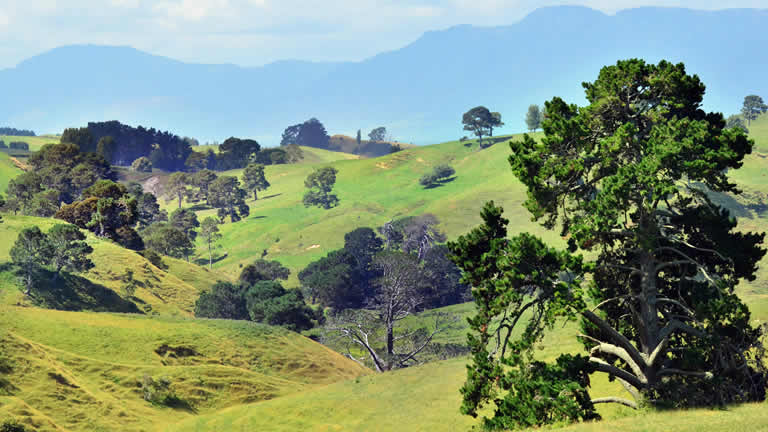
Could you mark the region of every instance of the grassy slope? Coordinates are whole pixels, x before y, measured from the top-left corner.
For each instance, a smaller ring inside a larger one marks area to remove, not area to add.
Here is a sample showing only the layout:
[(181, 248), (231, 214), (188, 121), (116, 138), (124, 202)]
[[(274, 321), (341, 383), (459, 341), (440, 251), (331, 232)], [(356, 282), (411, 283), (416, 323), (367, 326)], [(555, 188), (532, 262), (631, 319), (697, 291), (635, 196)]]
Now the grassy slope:
[[(210, 287), (217, 280), (225, 280), (226, 276), (186, 262), (165, 257), (164, 262), (170, 267), (167, 272), (157, 268), (135, 252), (122, 248), (111, 242), (98, 239), (89, 235), (88, 241), (94, 249), (92, 258), (96, 267), (82, 276), (93, 284), (86, 286), (85, 282), (78, 284), (77, 296), (86, 299), (93, 297), (95, 292), (106, 290), (120, 295), (122, 283), (119, 277), (129, 269), (134, 272), (133, 277), (141, 284), (135, 295), (135, 302), (139, 310), (172, 315), (190, 315), (199, 292)], [(46, 230), (59, 221), (48, 219), (4, 214), (4, 221), (0, 226), (0, 262), (9, 261), (9, 251), (19, 231), (27, 226), (36, 225)], [(0, 302), (6, 304), (27, 303), (9, 271), (1, 271), (0, 276), (0, 291)]]
[[(558, 241), (557, 236), (534, 225), (520, 204), (524, 199), (523, 187), (514, 180), (506, 161), (510, 148), (503, 142), (479, 152), (476, 143), (468, 148), (464, 143), (450, 142), (442, 144), (405, 150), (391, 155), (373, 159), (336, 161), (329, 164), (339, 169), (335, 191), (341, 201), (338, 207), (328, 210), (313, 207), (305, 208), (300, 201), (304, 192), (303, 180), (317, 165), (284, 165), (267, 167), (266, 174), (272, 186), (261, 194), (258, 201), (249, 200), (251, 214), (246, 220), (233, 224), (227, 223), (221, 227), (224, 236), (219, 253), (227, 256), (213, 266), (233, 276), (239, 272), (240, 265), (245, 265), (266, 250), (268, 259), (277, 259), (294, 271), (289, 285), (297, 286), (296, 273), (310, 262), (342, 246), (344, 233), (361, 226), (377, 227), (396, 217), (434, 212), (441, 221), (441, 228), (452, 238), (480, 222), (479, 209), (487, 200), (494, 199), (506, 208), (513, 232), (528, 230), (539, 233), (549, 240)], [(425, 189), (418, 184), (418, 178), (438, 163), (451, 163), (457, 171), (456, 179), (434, 189)], [(203, 210), (198, 217), (213, 215), (214, 210)], [(241, 170), (234, 170), (227, 175), (241, 175)]]
[[(479, 222), (477, 211), (484, 200), (493, 199), (503, 204), (511, 221), (511, 232), (527, 230), (541, 232), (529, 220), (527, 213), (519, 205), (523, 198), (522, 189), (512, 178), (506, 165), (507, 145), (497, 145), (480, 153), (474, 153), (455, 142), (417, 149), (378, 159), (351, 164), (335, 163), (340, 170), (337, 192), (342, 200), (342, 207), (327, 212), (325, 218), (316, 216), (316, 224), (332, 230), (322, 237), (322, 228), (309, 224), (318, 242), (329, 241), (316, 255), (341, 246), (343, 233), (361, 225), (375, 226), (391, 215), (429, 211), (438, 215), (451, 238)], [(465, 430), (476, 422), (459, 414), (460, 396), (457, 390), (465, 379), (465, 359), (455, 359), (388, 374), (367, 377), (262, 403), (230, 408), (219, 413), (188, 420), (167, 430), (171, 431), (192, 430), (309, 430), (314, 431), (337, 430)], [(698, 430), (706, 423), (708, 431), (725, 431), (740, 427), (744, 430), (768, 430), (768, 411), (765, 404), (753, 404), (721, 410), (699, 410), (650, 413), (636, 413), (621, 407), (599, 406), (606, 421), (572, 426), (563, 430), (586, 431), (627, 430), (631, 431)], [(752, 133), (757, 143), (755, 154), (748, 157), (743, 168), (731, 174), (747, 191), (768, 191), (768, 160), (762, 152), (768, 152), (768, 116), (752, 124)], [(768, 321), (768, 272), (764, 263), (755, 282), (741, 284), (739, 293), (751, 307), (755, 324)], [(420, 168), (432, 163), (449, 161), (457, 168), (458, 179), (436, 190), (422, 191), (414, 183)], [(576, 343), (574, 324), (552, 333), (542, 346), (541, 357), (552, 359), (561, 351), (577, 352), (581, 349)], [(288, 265), (299, 265), (311, 255), (294, 239), (282, 237), (268, 250)], [(293, 220), (287, 212), (279, 224), (289, 226), (279, 232), (265, 221), (281, 207), (277, 201), (261, 206), (257, 214), (266, 216), (263, 225), (275, 239), (290, 231)], [(235, 238), (257, 239), (270, 236), (235, 224), (227, 227), (227, 247), (236, 249)], [(287, 178), (300, 178), (302, 173), (284, 172), (274, 173), (280, 176), (269, 193), (300, 192), (300, 188), (291, 188)], [(621, 390), (600, 376), (593, 381), (593, 396), (621, 394)], [(740, 219), (740, 226), (746, 230), (767, 230), (767, 219), (753, 214)], [(444, 342), (463, 341), (463, 329), (457, 329), (439, 338)], [(382, 178), (370, 183), (360, 180), (367, 170)], [(461, 305), (450, 308), (461, 315), (469, 314), (471, 307)], [(438, 199), (426, 201), (424, 193), (438, 193)], [(295, 206), (293, 212), (318, 213), (312, 209), (305, 210)], [(363, 196), (370, 196), (376, 204), (363, 204)], [(384, 191), (379, 191), (382, 182), (388, 183)], [(222, 261), (220, 265), (225, 269), (232, 265)], [(546, 238), (559, 242), (550, 232)]]
[[(16, 329), (3, 337), (28, 372), (21, 384), (23, 396), (0, 398), (0, 412), (27, 416), (45, 424), (45, 415), (58, 416), (62, 426), (75, 420), (92, 422), (91, 431), (124, 421), (139, 428), (151, 424), (167, 430), (368, 430), (463, 430), (474, 422), (458, 414), (459, 388), (465, 377), (465, 359), (450, 360), (388, 374), (361, 378), (314, 389), (287, 383), (268, 388), (269, 397), (250, 398), (239, 393), (231, 400), (221, 396), (221, 383), (203, 393), (190, 377), (204, 373), (190, 367), (182, 372), (169, 367), (145, 368), (160, 340), (175, 344), (194, 343), (202, 358), (222, 360), (234, 348), (237, 361), (251, 358), (250, 350), (269, 349), (260, 342), (238, 351), (239, 324), (227, 323), (227, 331), (221, 330), (217, 321), (195, 321), (179, 318), (131, 318), (112, 314), (52, 313), (6, 306), (0, 313), (0, 325)], [(490, 198), (505, 205), (512, 232), (533, 231), (558, 244), (560, 240), (554, 233), (545, 233), (529, 221), (528, 213), (519, 205), (524, 198), (523, 189), (513, 178), (506, 162), (509, 149), (503, 142), (483, 151), (454, 142), (408, 150), (381, 158), (366, 160), (335, 160), (336, 155), (297, 165), (267, 167), (267, 176), (274, 186), (261, 194), (264, 198), (253, 204), (249, 220), (223, 226), (225, 259), (216, 266), (232, 276), (239, 271), (238, 265), (252, 260), (263, 249), (295, 270), (342, 244), (344, 233), (358, 226), (377, 226), (395, 216), (433, 212), (451, 238), (479, 223), (478, 210)], [(768, 422), (765, 405), (751, 405), (725, 410), (637, 414), (610, 406), (602, 410), (607, 421), (593, 425), (576, 425), (569, 430), (697, 430), (703, 417), (711, 430), (739, 427), (754, 430)], [(173, 375), (178, 391), (201, 407), (196, 418), (183, 411), (156, 408), (125, 396), (134, 397), (136, 377), (144, 373)], [(340, 207), (328, 211), (300, 206), (304, 178), (317, 163), (330, 163), (340, 169), (336, 192), (342, 200)], [(62, 376), (81, 379), (79, 387), (94, 393), (94, 401), (66, 403), (71, 387), (58, 385), (54, 397), (66, 397), (61, 404), (49, 396), (52, 380), (45, 381), (51, 366), (63, 365), (69, 367)], [(762, 269), (758, 281), (739, 287), (759, 322), (768, 319), (768, 275)], [(732, 176), (749, 190), (766, 190), (766, 160), (758, 153)], [(418, 186), (417, 178), (436, 163), (449, 162), (457, 169), (458, 178), (438, 188), (425, 190)], [(541, 349), (542, 358), (553, 358), (558, 352), (578, 350), (572, 325), (555, 332)], [(170, 273), (188, 273), (184, 282), (198, 290), (211, 282), (200, 270), (174, 261)], [(752, 134), (758, 134), (758, 152), (768, 151), (768, 117), (752, 124)], [(594, 395), (615, 394), (617, 390), (605, 380), (594, 381)], [(747, 229), (766, 229), (766, 219), (755, 217), (740, 220)], [(327, 383), (356, 373), (329, 375), (327, 369), (316, 375)], [(461, 328), (441, 337), (442, 341), (460, 342), (464, 337)], [(115, 333), (114, 327), (125, 328), (112, 343), (99, 335)], [(248, 380), (239, 369), (227, 378), (242, 383)], [(127, 258), (111, 259), (107, 251), (100, 266), (108, 266)], [(472, 307), (460, 304), (451, 308), (466, 315)], [(130, 404), (115, 410), (115, 398), (128, 400)], [(0, 285), (9, 284), (11, 276), (0, 272)], [(275, 348), (274, 355), (283, 355), (296, 348)], [(287, 395), (257, 404), (234, 404)], [(0, 233), (0, 262), (7, 256)], [(109, 284), (109, 274), (102, 273), (99, 280)], [(182, 310), (179, 300), (167, 309)], [(140, 369), (124, 369), (126, 364), (141, 365)], [(119, 364), (114, 363), (110, 355), (121, 356)], [(18, 220), (18, 226), (38, 221)], [(226, 350), (217, 350), (218, 344), (227, 344)], [(138, 415), (125, 420), (135, 409)], [(14, 217), (5, 217), (12, 226)], [(68, 428), (81, 430), (79, 424)], [(58, 356), (54, 363), (50, 353)]]
[[(7, 395), (0, 391), (0, 418), (9, 415), (19, 417), (39, 431), (129, 431), (156, 430), (162, 426), (233, 405), (265, 400), (369, 373), (365, 369), (311, 340), (282, 329), (245, 322), (164, 317), (149, 318), (136, 315), (47, 311), (43, 314), (39, 309), (0, 306), (0, 344), (5, 355), (11, 358), (15, 366), (8, 378), (16, 388)], [(145, 375), (170, 378), (173, 392), (192, 407), (171, 408), (155, 406), (143, 400), (138, 384)], [(195, 354), (184, 356), (162, 355), (156, 351), (163, 345), (191, 349)]]

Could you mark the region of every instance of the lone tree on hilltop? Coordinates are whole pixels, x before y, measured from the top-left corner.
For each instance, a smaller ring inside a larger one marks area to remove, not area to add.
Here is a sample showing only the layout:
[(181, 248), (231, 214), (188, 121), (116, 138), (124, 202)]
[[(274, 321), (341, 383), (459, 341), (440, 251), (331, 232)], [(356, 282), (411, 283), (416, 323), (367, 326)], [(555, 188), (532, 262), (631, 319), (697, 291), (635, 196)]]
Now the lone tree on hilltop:
[(493, 128), (502, 126), (501, 117), (500, 113), (493, 113), (483, 106), (477, 106), (464, 113), (462, 117), (462, 122), (464, 126), (464, 130), (470, 131), (477, 136), (480, 144), (482, 147), (482, 140), (483, 136), (492, 136)]
[(386, 134), (387, 132), (385, 127), (377, 127), (370, 132), (368, 136), (371, 141), (384, 141), (386, 138)]
[(200, 229), (200, 236), (207, 246), (209, 257), (209, 268), (212, 268), (213, 254), (213, 248), (215, 247), (216, 243), (222, 236), (218, 227), (219, 223), (217, 219), (213, 217), (207, 217), (202, 221)]
[(245, 168), (243, 176), (243, 184), (246, 190), (253, 193), (254, 200), (258, 200), (257, 193), (270, 187), (270, 183), (266, 179), (264, 171), (264, 165), (251, 163)]
[(748, 125), (751, 125), (751, 121), (756, 119), (761, 114), (768, 111), (768, 105), (766, 105), (761, 97), (757, 95), (749, 95), (744, 98), (743, 106), (741, 111), (744, 118), (748, 120)]
[[(463, 272), (463, 281), (472, 286), (478, 310), (471, 322), (469, 341), (473, 357), (463, 389), (462, 413), (474, 415), (493, 397), (497, 409), (486, 425), (499, 428), (524, 427), (551, 422), (595, 418), (594, 404), (612, 402), (634, 407), (641, 405), (681, 407), (764, 400), (766, 389), (766, 370), (759, 330), (752, 327), (749, 310), (733, 291), (741, 279), (754, 280), (758, 261), (765, 255), (763, 234), (740, 232), (727, 210), (710, 201), (709, 192), (740, 193), (725, 171), (738, 168), (754, 145), (739, 128), (727, 129), (722, 115), (701, 110), (705, 87), (696, 75), (687, 75), (684, 65), (662, 61), (655, 65), (633, 58), (602, 69), (596, 81), (584, 84), (588, 106), (569, 105), (557, 97), (546, 103), (547, 116), (543, 123), (544, 136), (539, 142), (529, 136), (511, 143), (510, 163), (515, 175), (528, 188), (527, 210), (548, 229), (558, 228), (569, 244), (568, 250), (555, 250), (530, 233), (508, 239), (502, 209), (489, 202), (481, 212), (485, 223), (449, 246)], [(579, 336), (589, 355), (562, 355), (553, 365), (534, 360), (533, 349), (558, 319), (582, 318), (582, 332)], [(615, 397), (590, 399), (587, 393), (590, 373), (604, 372), (625, 386), (632, 399)], [(590, 261), (576, 254), (589, 253)]]
[(525, 119), (527, 127), (530, 131), (536, 131), (540, 127), (542, 120), (542, 114), (540, 109), (538, 105), (534, 104), (529, 106)]
[(339, 200), (336, 195), (331, 193), (336, 181), (336, 175), (339, 171), (332, 167), (323, 167), (316, 170), (305, 179), (305, 186), (308, 190), (303, 197), (303, 202), (306, 207), (313, 206), (321, 207), (325, 209), (329, 209), (339, 204)]

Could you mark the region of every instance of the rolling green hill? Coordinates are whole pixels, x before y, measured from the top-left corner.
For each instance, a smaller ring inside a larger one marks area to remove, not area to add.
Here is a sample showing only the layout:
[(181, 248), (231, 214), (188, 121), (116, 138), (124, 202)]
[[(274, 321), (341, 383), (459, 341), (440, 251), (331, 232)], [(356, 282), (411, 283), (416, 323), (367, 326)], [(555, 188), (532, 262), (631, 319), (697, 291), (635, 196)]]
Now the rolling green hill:
[[(234, 405), (266, 400), (367, 374), (366, 369), (315, 342), (283, 329), (241, 321), (213, 320), (196, 320), (180, 317), (144, 317), (133, 315), (48, 311), (35, 308), (0, 306), (0, 344), (3, 358), (10, 360), (11, 372), (0, 377), (0, 418), (14, 415), (39, 431), (152, 431), (179, 421)], [(145, 375), (154, 379), (167, 378), (176, 397), (168, 406), (153, 404), (143, 399)]]
[[(557, 234), (540, 228), (520, 205), (525, 198), (523, 187), (513, 177), (506, 163), (510, 148), (503, 142), (482, 150), (473, 142), (452, 142), (406, 150), (375, 159), (306, 148), (304, 163), (266, 167), (267, 178), (273, 185), (256, 201), (250, 200), (251, 214), (246, 220), (222, 225), (223, 237), (213, 272), (183, 261), (164, 258), (170, 269), (163, 271), (135, 253), (89, 235), (97, 268), (65, 281), (69, 302), (55, 306), (65, 309), (116, 312), (104, 304), (115, 304), (146, 315), (85, 312), (59, 312), (41, 309), (21, 295), (13, 272), (0, 266), (0, 352), (11, 360), (10, 387), (0, 382), (0, 416), (13, 415), (42, 431), (222, 431), (239, 430), (378, 431), (465, 430), (477, 422), (459, 414), (459, 389), (465, 377), (464, 357), (376, 376), (332, 351), (292, 332), (243, 322), (192, 319), (190, 313), (197, 295), (219, 279), (234, 279), (242, 266), (267, 252), (267, 259), (277, 259), (294, 271), (288, 284), (297, 287), (296, 273), (310, 262), (343, 245), (343, 234), (360, 226), (376, 227), (396, 217), (435, 213), (449, 238), (454, 238), (480, 223), (479, 210), (491, 198), (505, 207), (511, 233), (531, 230), (553, 244), (564, 244)], [(705, 423), (708, 430), (768, 430), (768, 409), (762, 404), (711, 410), (638, 413), (621, 408), (600, 406), (605, 422), (571, 426), (565, 431), (634, 431), (699, 430)], [(768, 183), (768, 115), (751, 124), (758, 146), (742, 168), (730, 174), (746, 191), (742, 198), (719, 197), (739, 217), (742, 230), (767, 230)], [(315, 167), (331, 165), (339, 170), (336, 192), (342, 202), (334, 209), (305, 208), (301, 203), (304, 179)], [(737, 288), (752, 310), (755, 323), (768, 322), (768, 261), (764, 261), (756, 281)], [(0, 264), (8, 260), (8, 251), (18, 231), (33, 224), (47, 230), (56, 221), (4, 214), (0, 230)], [(142, 399), (143, 376), (168, 377), (179, 401), (172, 407), (154, 405)], [(538, 354), (548, 360), (561, 351), (580, 351), (572, 323), (551, 334)], [(457, 171), (455, 179), (433, 189), (422, 189), (417, 179), (438, 163), (450, 163)], [(120, 304), (121, 275), (130, 269), (141, 285), (133, 301)], [(594, 395), (616, 394), (618, 390), (604, 378), (594, 380)], [(464, 340), (465, 327), (458, 326), (437, 341), (458, 343)], [(463, 316), (471, 313), (472, 304), (447, 307)], [(201, 209), (199, 218), (216, 213), (212, 209)], [(37, 301), (43, 305), (52, 300), (42, 296)], [(236, 170), (225, 174), (242, 175)]]

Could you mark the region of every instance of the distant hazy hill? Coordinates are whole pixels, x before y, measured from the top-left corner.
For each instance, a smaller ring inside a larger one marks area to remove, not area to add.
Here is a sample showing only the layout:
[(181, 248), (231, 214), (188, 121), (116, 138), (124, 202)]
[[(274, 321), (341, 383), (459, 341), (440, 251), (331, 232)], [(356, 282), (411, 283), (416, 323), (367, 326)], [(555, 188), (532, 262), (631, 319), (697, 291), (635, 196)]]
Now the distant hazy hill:
[(242, 68), (237, 66), (189, 64), (154, 56), (126, 47), (74, 46), (62, 47), (24, 61), (15, 68), (0, 71), (0, 118), (8, 125), (47, 133), (91, 121), (117, 119), (130, 124), (144, 124), (203, 139), (222, 139), (231, 135), (256, 137), (265, 145), (276, 145), (283, 128), (315, 116), (324, 122), (329, 132), (350, 134), (384, 124), (397, 141), (423, 143), (456, 138), (464, 134), (460, 126), (461, 113), (481, 103), (503, 114), (509, 132), (524, 129), (523, 116), (528, 105), (559, 95), (581, 104), (583, 93), (578, 83), (596, 78), (599, 68), (620, 58), (641, 57), (653, 62), (663, 58), (686, 63), (690, 71), (699, 74), (708, 87), (707, 109), (736, 113), (745, 94), (754, 92), (768, 96), (766, 43), (768, 39), (768, 10), (731, 10), (708, 12), (666, 8), (643, 8), (624, 11), (612, 16), (582, 7), (556, 7), (537, 10), (517, 24), (497, 27), (462, 26), (428, 33), (406, 47), (355, 63), (312, 63), (296, 61), (279, 62), (258, 68)]

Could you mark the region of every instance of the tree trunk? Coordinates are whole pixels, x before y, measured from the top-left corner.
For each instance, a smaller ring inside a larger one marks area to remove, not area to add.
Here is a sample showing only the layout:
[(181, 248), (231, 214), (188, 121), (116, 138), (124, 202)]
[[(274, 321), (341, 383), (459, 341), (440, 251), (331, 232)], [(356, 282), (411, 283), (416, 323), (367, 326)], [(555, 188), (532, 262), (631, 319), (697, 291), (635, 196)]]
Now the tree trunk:
[(253, 192), (254, 198), (254, 200), (258, 200), (257, 194), (257, 190), (254, 190)]
[(178, 208), (181, 209), (182, 207), (182, 203), (183, 197), (181, 193), (179, 193), (178, 196)]
[[(660, 341), (659, 338), (660, 329), (659, 320), (659, 312), (657, 307), (658, 289), (656, 282), (656, 264), (651, 254), (644, 251), (641, 261), (640, 325), (640, 337), (641, 345), (640, 350), (648, 359)], [(649, 388), (654, 388), (657, 383), (658, 379), (657, 373), (658, 367), (652, 364), (645, 368), (644, 372), (648, 381)]]
[(211, 243), (209, 240), (208, 244), (209, 254), (209, 269), (212, 269), (212, 252)]

